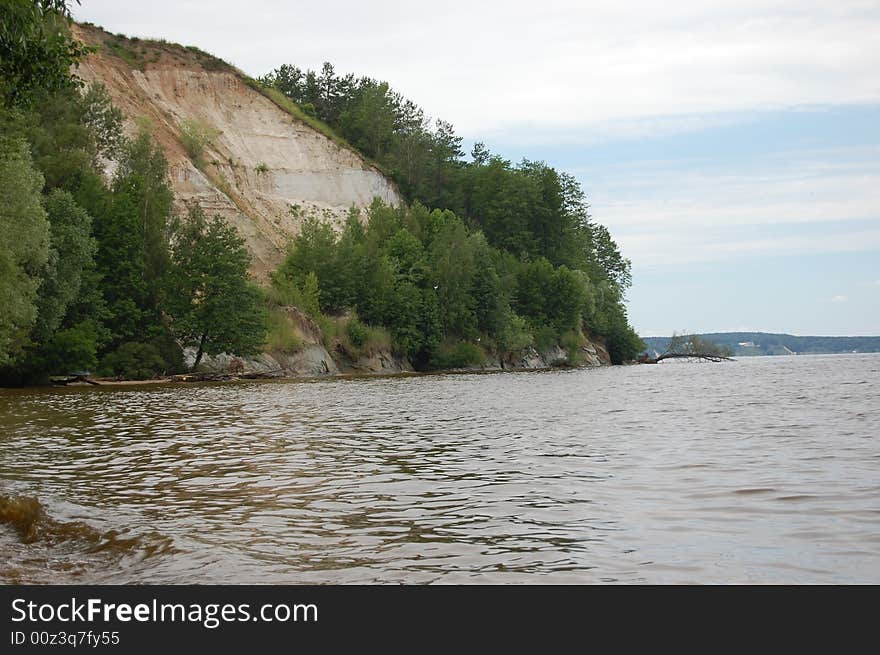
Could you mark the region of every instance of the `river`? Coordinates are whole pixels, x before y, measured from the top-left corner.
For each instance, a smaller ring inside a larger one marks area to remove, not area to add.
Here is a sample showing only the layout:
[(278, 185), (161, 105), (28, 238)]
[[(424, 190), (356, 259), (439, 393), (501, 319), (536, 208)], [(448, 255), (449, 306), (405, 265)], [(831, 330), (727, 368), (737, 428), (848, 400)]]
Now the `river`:
[(723, 363), (672, 363), (584, 370), (130, 387), (2, 390), (0, 398), (0, 582), (49, 583), (880, 583), (880, 354), (836, 356), (758, 357)]

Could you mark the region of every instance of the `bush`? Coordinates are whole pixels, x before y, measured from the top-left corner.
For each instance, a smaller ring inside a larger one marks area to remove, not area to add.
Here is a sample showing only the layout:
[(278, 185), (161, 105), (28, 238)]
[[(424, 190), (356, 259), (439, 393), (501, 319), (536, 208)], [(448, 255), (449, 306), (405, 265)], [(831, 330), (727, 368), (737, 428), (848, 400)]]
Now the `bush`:
[(352, 317), (349, 321), (346, 327), (346, 332), (351, 343), (354, 347), (359, 349), (366, 345), (370, 335), (367, 327), (356, 317)]
[(498, 347), (502, 350), (512, 352), (517, 352), (522, 350), (533, 344), (534, 340), (528, 329), (526, 321), (518, 315), (508, 310), (506, 319), (501, 326), (497, 339)]
[(212, 144), (213, 140), (217, 138), (222, 132), (202, 122), (193, 120), (187, 120), (181, 125), (180, 139), (181, 143), (190, 157), (197, 163), (201, 163), (204, 149)]
[(128, 342), (123, 344), (113, 352), (104, 357), (99, 370), (100, 375), (136, 380), (152, 379), (165, 374), (167, 365), (156, 345), (150, 343), (136, 342)]
[(613, 364), (620, 364), (635, 359), (639, 352), (645, 349), (645, 344), (638, 335), (628, 324), (626, 317), (622, 314), (615, 316), (606, 338), (610, 359)]
[(165, 366), (163, 370), (164, 374), (170, 374), (181, 373), (185, 371), (186, 367), (183, 350), (171, 334), (166, 332), (157, 337), (150, 340), (148, 343), (156, 348), (165, 364)]
[(276, 275), (271, 286), (266, 291), (267, 298), (270, 303), (279, 306), (293, 306), (298, 308), (316, 321), (320, 313), (318, 282), (314, 273), (310, 273), (303, 281), (302, 285), (298, 285), (292, 278), (281, 275)]
[(270, 308), (268, 315), (268, 329), (266, 339), (266, 346), (269, 350), (289, 354), (298, 350), (301, 346), (301, 342), (296, 330), (290, 317), (287, 312), (279, 308)]
[(533, 330), (534, 347), (540, 352), (544, 352), (556, 346), (558, 342), (558, 336), (556, 331), (552, 326), (542, 325)]
[(566, 351), (569, 364), (575, 366), (583, 362), (583, 353), (582, 348), (585, 343), (585, 336), (579, 331), (573, 330), (563, 334), (560, 340), (561, 347)]
[(447, 369), (462, 368), (482, 365), (485, 361), (485, 355), (480, 347), (472, 343), (463, 341), (446, 343), (440, 345), (433, 353), (430, 360), (431, 367), (437, 369)]
[(326, 315), (320, 312), (311, 316), (320, 329), (322, 338), (322, 342), (328, 350), (332, 349), (337, 338), (340, 334), (344, 334), (343, 328), (340, 324), (340, 319)]

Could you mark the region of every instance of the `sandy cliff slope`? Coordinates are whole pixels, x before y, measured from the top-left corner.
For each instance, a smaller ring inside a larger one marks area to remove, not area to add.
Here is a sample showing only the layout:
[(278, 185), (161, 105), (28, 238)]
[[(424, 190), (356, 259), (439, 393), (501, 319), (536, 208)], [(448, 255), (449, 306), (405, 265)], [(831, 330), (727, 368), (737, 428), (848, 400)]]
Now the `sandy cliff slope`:
[[(297, 232), (303, 216), (313, 213), (333, 222), (341, 222), (352, 206), (365, 207), (375, 196), (393, 204), (401, 201), (392, 182), (352, 150), (343, 146), (291, 115), (251, 86), (240, 72), (198, 51), (171, 44), (115, 37), (95, 27), (75, 25), (75, 36), (97, 48), (79, 68), (78, 75), (87, 81), (102, 81), (127, 118), (126, 130), (133, 133), (139, 124), (146, 126), (165, 150), (178, 205), (195, 201), (210, 214), (221, 214), (242, 233), (254, 258), (253, 274), (263, 280), (280, 263), (290, 238)], [(212, 138), (197, 158), (183, 146), (182, 133), (195, 127)]]

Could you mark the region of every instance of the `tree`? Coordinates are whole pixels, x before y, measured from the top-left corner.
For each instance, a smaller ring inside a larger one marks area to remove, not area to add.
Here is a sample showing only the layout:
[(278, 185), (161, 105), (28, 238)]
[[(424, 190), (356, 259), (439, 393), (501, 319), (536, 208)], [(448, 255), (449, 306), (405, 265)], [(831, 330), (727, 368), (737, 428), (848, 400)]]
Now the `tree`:
[(197, 347), (193, 368), (198, 366), (204, 354), (214, 355), (226, 352), (245, 355), (257, 352), (265, 340), (266, 318), (259, 292), (248, 280), (249, 255), (239, 234), (218, 216), (208, 220), (199, 207), (191, 207), (186, 218), (175, 225), (173, 240), (172, 265), (169, 277), (168, 310), (171, 317), (171, 330), (183, 344)]
[(162, 332), (162, 294), (165, 276), (169, 267), (168, 241), (173, 195), (167, 179), (167, 164), (163, 154), (146, 132), (141, 132), (134, 140), (126, 144), (113, 182), (108, 206), (94, 216), (94, 232), (98, 245), (95, 261), (102, 278), (102, 288), (110, 314), (108, 324), (117, 345), (123, 341), (151, 336)]
[(590, 223), (590, 238), (593, 255), (603, 274), (619, 288), (622, 295), (632, 284), (631, 268), (631, 262), (622, 256), (618, 247), (606, 227), (595, 223)]
[(472, 286), (476, 272), (475, 245), (463, 223), (457, 217), (453, 216), (444, 224), (433, 238), (429, 252), (430, 257), (431, 277), (436, 293), (440, 318), (444, 337), (453, 336), (472, 338), (477, 336), (477, 318)]
[(62, 323), (69, 308), (79, 295), (84, 276), (91, 267), (96, 246), (91, 234), (91, 217), (76, 204), (70, 193), (56, 189), (45, 198), (44, 205), (50, 225), (50, 244), (47, 261), (42, 271), (37, 303), (38, 315), (32, 338), (38, 343), (47, 342)]
[(340, 311), (351, 304), (350, 278), (346, 275), (349, 262), (339, 262), (337, 251), (337, 236), (332, 226), (323, 222), (314, 216), (308, 216), (303, 221), (299, 233), (294, 239), (287, 257), (278, 270), (277, 275), (291, 279), (297, 284), (302, 284), (308, 274), (313, 273), (318, 279), (320, 290), (319, 296), (321, 309), (328, 312)]
[(67, 30), (67, 24), (70, 20), (68, 2), (64, 0), (0, 0), (0, 97), (6, 105), (27, 106), (39, 90), (52, 91), (76, 84), (77, 80), (70, 72), (71, 67), (78, 62), (87, 51), (83, 45), (70, 37)]
[(49, 222), (40, 201), (40, 192), (43, 186), (43, 176), (33, 168), (27, 145), (22, 140), (11, 140), (0, 137), (0, 187), (3, 197), (0, 207), (0, 306), (0, 366), (10, 364), (28, 342), (28, 336), (37, 316), (37, 294), (41, 280), (39, 276), (48, 259), (49, 237)]
[(354, 101), (340, 116), (340, 128), (344, 136), (369, 156), (381, 160), (389, 148), (392, 138), (395, 120), (392, 97), (387, 83), (373, 83), (361, 85)]
[(168, 179), (167, 161), (162, 150), (144, 130), (126, 145), (125, 155), (119, 165), (114, 183), (114, 191), (128, 196), (136, 209), (144, 256), (144, 277), (150, 310), (159, 307), (163, 276), (169, 266), (168, 231), (172, 213), (173, 195)]

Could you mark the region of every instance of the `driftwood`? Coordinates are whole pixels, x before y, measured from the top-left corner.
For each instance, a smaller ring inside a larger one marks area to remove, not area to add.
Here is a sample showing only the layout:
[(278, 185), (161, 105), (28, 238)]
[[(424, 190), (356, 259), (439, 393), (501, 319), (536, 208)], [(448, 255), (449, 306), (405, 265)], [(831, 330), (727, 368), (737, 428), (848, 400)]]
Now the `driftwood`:
[(51, 378), (52, 384), (62, 386), (77, 382), (84, 382), (90, 385), (96, 386), (100, 386), (101, 383), (91, 378), (90, 374), (86, 373), (81, 374), (73, 374), (66, 376), (55, 376)]

